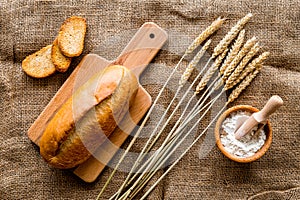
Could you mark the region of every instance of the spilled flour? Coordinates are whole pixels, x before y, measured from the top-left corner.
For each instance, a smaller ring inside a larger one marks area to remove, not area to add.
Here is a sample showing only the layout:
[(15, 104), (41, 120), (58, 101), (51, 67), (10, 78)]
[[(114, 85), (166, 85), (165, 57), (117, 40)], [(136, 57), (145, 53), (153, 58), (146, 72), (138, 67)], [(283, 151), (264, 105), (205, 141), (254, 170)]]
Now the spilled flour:
[(237, 111), (239, 112), (234, 112), (230, 114), (230, 116), (225, 119), (222, 125), (222, 127), (224, 131), (220, 138), (221, 138), (221, 142), (223, 145), (226, 151), (238, 157), (245, 158), (245, 157), (249, 157), (255, 154), (264, 144), (266, 139), (266, 135), (263, 129), (256, 134), (255, 133), (258, 127), (257, 126), (248, 134), (244, 136), (240, 139), (239, 140), (235, 139), (235, 135), (234, 135), (236, 123), (238, 118), (241, 117), (245, 116), (249, 116), (252, 114), (251, 113), (244, 111)]

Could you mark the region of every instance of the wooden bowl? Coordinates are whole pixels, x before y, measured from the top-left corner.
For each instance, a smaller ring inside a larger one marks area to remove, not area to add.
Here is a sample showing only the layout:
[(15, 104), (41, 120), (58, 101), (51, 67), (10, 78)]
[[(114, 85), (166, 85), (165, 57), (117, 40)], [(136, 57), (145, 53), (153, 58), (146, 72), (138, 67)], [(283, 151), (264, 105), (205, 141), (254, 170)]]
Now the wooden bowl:
[(252, 156), (244, 158), (238, 157), (226, 151), (222, 143), (221, 144), (220, 134), (222, 131), (222, 124), (225, 119), (231, 114), (229, 113), (240, 111), (246, 111), (252, 113), (260, 111), (258, 109), (248, 105), (239, 105), (231, 108), (225, 111), (219, 118), (216, 124), (215, 131), (216, 144), (220, 150), (225, 156), (234, 161), (242, 163), (247, 163), (252, 162), (258, 159), (264, 155), (269, 148), (271, 144), (272, 140), (272, 128), (269, 119), (264, 127), (264, 130), (266, 134), (266, 140), (263, 146)]

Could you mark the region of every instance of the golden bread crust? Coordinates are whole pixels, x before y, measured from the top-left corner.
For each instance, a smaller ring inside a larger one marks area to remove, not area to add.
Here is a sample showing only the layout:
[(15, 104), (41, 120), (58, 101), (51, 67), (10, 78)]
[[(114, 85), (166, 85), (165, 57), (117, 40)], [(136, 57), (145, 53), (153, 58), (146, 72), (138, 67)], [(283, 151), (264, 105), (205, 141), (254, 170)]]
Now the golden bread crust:
[(25, 73), (30, 76), (36, 78), (43, 78), (52, 75), (56, 70), (54, 64), (52, 63), (51, 56), (51, 51), (52, 45), (48, 45), (40, 50), (26, 57), (22, 62), (22, 68)]
[(65, 56), (70, 57), (74, 57), (78, 56), (82, 53), (84, 46), (84, 41), (86, 32), (87, 24), (86, 26), (86, 21), (83, 17), (73, 16), (65, 20), (60, 29), (58, 36), (58, 44), (61, 51)]
[(106, 68), (101, 72), (97, 74), (81, 87), (76, 92), (58, 111), (49, 123), (40, 141), (40, 153), (48, 163), (55, 167), (65, 169), (74, 167), (88, 159), (92, 152), (96, 150), (107, 138), (113, 131), (124, 116), (132, 103), (138, 88), (138, 84), (136, 76), (123, 66), (115, 65)]
[(71, 63), (72, 58), (67, 57), (63, 55), (59, 48), (58, 43), (58, 39), (56, 38), (53, 43), (51, 53), (51, 57), (52, 61), (55, 66), (56, 70), (60, 72), (66, 72), (69, 67)]

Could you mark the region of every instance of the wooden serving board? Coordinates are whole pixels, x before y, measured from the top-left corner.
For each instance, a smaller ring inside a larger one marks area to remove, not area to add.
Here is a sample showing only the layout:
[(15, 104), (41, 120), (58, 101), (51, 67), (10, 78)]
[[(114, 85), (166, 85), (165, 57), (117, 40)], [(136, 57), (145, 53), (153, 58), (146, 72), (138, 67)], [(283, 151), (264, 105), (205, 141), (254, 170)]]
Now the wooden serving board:
[[(74, 91), (89, 79), (93, 75), (109, 65), (114, 64), (119, 64), (131, 69), (138, 79), (143, 71), (158, 52), (166, 41), (168, 36), (166, 32), (154, 23), (149, 22), (144, 24), (136, 33), (118, 58), (113, 61), (109, 61), (95, 54), (90, 54), (86, 55), (58, 91), (36, 120), (28, 130), (28, 136), (35, 144), (39, 145), (39, 141), (47, 125), (53, 116), (67, 99), (70, 98)], [(137, 95), (133, 104), (119, 126), (123, 129), (117, 128), (110, 136), (108, 141), (103, 143), (93, 155), (87, 160), (72, 171), (79, 177), (86, 182), (92, 182), (97, 178), (104, 168), (121, 146), (131, 132), (147, 111), (151, 105), (151, 97), (144, 88), (140, 85)], [(101, 158), (101, 162), (97, 159), (94, 157)]]

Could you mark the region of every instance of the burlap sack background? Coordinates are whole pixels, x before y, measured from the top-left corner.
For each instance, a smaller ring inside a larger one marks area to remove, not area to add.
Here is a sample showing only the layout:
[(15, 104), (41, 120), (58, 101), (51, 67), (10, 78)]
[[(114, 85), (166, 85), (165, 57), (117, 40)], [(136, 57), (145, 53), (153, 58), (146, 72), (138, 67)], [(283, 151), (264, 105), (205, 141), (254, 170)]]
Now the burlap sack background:
[[(239, 1), (161, 1), (156, 0), (148, 1), (53, 1), (49, 0), (27, 1), (1, 1), (0, 3), (0, 74), (1, 101), (0, 114), (0, 199), (94, 199), (111, 171), (108, 167), (93, 184), (86, 184), (70, 172), (50, 168), (41, 158), (37, 148), (26, 136), (27, 130), (79, 62), (82, 57), (76, 58), (67, 73), (62, 74), (58, 73), (48, 78), (37, 80), (29, 77), (21, 71), (21, 61), (28, 55), (53, 41), (62, 22), (71, 15), (79, 15), (87, 18), (88, 30), (84, 55), (95, 50), (103, 56), (111, 58), (117, 56), (122, 49), (121, 45), (111, 53), (100, 52), (99, 46), (103, 40), (121, 31), (139, 28), (144, 22), (153, 21), (165, 29), (176, 29), (192, 39), (218, 16), (226, 16), (229, 20), (215, 37), (217, 42), (235, 21), (251, 11), (255, 16), (247, 26), (247, 36), (256, 35), (267, 50), (271, 52), (271, 56), (262, 72), (234, 104), (249, 104), (260, 108), (272, 94), (279, 94), (285, 100), (285, 105), (271, 118), (274, 131), (274, 137), (271, 149), (259, 161), (249, 164), (239, 164), (226, 159), (215, 146), (205, 158), (199, 159), (199, 145), (187, 154), (163, 181), (148, 199), (300, 199), (300, 150), (299, 146), (300, 130), (300, 96), (300, 59), (298, 55), (300, 46), (300, 17), (299, 0)], [(167, 52), (161, 52), (154, 61), (172, 67), (178, 59)], [(114, 181), (109, 188), (106, 197), (113, 193), (127, 174), (118, 172)], [(150, 69), (145, 72), (144, 77), (152, 77), (156, 70)], [(158, 93), (156, 88), (147, 87), (150, 94), (154, 96)]]

